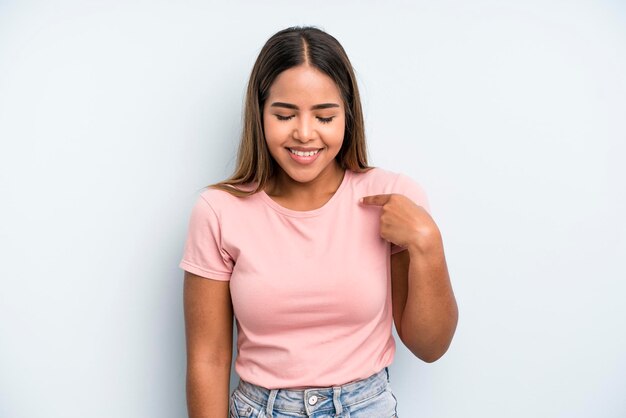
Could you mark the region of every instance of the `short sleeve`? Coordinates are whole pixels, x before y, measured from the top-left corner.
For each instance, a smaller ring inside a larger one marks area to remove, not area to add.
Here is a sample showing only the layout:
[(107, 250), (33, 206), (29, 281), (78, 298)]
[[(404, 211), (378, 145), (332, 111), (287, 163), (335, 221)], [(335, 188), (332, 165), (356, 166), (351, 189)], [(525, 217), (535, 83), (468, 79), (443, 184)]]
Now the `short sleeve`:
[[(418, 205), (423, 207), (431, 215), (431, 211), (428, 197), (423, 187), (417, 182), (407, 175), (400, 173), (397, 178), (394, 187), (393, 193), (403, 194)], [(391, 255), (405, 250), (407, 248), (391, 243)]]
[(179, 264), (180, 268), (194, 274), (207, 278), (224, 281), (230, 280), (234, 263), (229, 254), (222, 248), (221, 229), (219, 219), (214, 209), (203, 196), (199, 196), (192, 209), (188, 225), (188, 231), (182, 259)]

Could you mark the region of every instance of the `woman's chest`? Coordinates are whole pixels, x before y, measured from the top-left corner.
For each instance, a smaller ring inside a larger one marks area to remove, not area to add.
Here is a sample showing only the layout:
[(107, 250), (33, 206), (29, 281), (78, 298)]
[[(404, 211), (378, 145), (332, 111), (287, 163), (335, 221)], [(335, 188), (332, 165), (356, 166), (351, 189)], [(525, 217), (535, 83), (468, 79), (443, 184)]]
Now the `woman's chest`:
[(237, 238), (225, 245), (236, 259), (230, 284), (234, 310), (239, 320), (263, 328), (272, 328), (278, 326), (288, 326), (297, 318), (299, 326), (314, 326), (333, 321), (340, 323), (366, 321), (379, 313), (388, 296), (389, 274), (389, 243), (379, 236), (379, 212), (357, 208), (353, 210), (336, 211), (333, 216), (304, 218), (274, 217), (270, 212), (268, 221), (251, 220), (243, 221), (239, 226), (239, 234), (228, 234)]

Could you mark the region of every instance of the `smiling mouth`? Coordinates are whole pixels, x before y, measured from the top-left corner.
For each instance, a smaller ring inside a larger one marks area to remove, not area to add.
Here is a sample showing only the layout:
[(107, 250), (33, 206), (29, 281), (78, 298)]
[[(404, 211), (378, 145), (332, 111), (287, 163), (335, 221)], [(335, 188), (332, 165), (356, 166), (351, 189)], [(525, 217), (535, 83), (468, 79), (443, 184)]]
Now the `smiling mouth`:
[(304, 157), (314, 156), (315, 155), (321, 151), (321, 149), (314, 150), (308, 151), (300, 151), (289, 148), (287, 148), (291, 153), (297, 156)]

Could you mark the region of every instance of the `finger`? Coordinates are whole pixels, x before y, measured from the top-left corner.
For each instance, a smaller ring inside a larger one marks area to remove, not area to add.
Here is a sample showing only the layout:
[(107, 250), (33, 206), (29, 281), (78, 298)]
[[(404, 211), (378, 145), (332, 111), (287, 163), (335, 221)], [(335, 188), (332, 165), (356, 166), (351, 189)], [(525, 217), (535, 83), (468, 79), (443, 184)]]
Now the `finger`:
[(377, 195), (374, 195), (362, 197), (360, 200), (361, 203), (365, 205), (372, 205), (381, 206), (387, 203), (388, 202), (391, 195), (389, 194), (381, 194)]

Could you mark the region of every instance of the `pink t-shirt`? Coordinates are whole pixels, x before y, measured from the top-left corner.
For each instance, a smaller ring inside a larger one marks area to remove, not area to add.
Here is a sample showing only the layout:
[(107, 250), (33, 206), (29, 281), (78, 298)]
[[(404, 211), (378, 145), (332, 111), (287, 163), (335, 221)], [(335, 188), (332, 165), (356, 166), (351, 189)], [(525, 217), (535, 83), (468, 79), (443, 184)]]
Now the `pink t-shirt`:
[(358, 174), (347, 169), (338, 190), (324, 206), (311, 211), (294, 211), (281, 206), (262, 191), (245, 198), (239, 198), (221, 190), (207, 189), (200, 194), (191, 213), (187, 238), (180, 267), (194, 274), (216, 280), (229, 281), (238, 335), (235, 369), (241, 379), (270, 389), (334, 386), (365, 378), (391, 364), (395, 351), (392, 324), (390, 255), (404, 249), (381, 238), (379, 233), (380, 207), (360, 205), (359, 199), (370, 194), (402, 193), (430, 212), (427, 197), (422, 187), (408, 176), (377, 168)]

